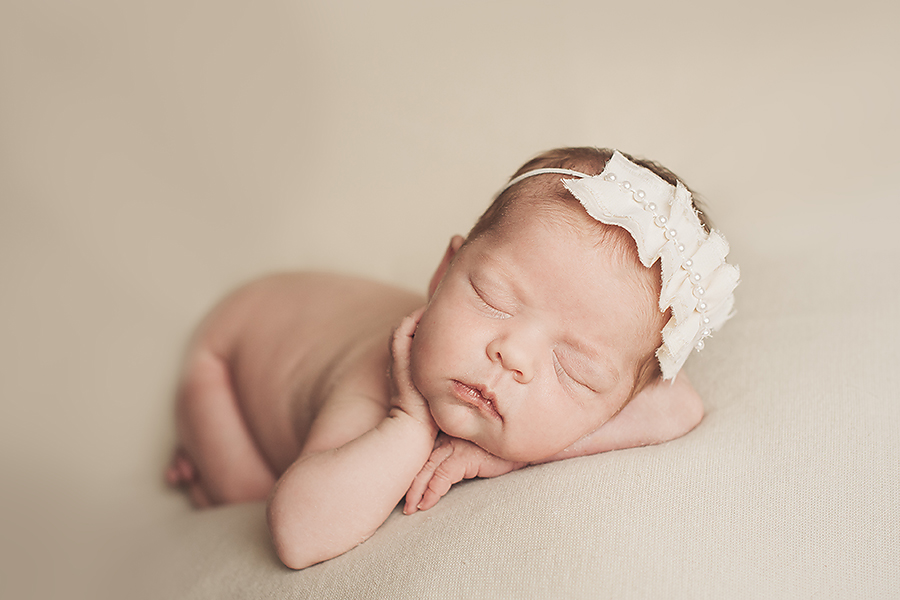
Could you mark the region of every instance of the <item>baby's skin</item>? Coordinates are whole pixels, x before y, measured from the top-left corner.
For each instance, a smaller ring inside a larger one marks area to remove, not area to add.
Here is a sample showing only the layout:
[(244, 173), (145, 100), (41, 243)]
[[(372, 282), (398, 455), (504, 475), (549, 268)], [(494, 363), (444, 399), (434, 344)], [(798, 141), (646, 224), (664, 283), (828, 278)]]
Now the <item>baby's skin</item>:
[(454, 236), (433, 277), (426, 298), (394, 287), (346, 276), (306, 273), (274, 275), (248, 284), (224, 300), (201, 325), (189, 349), (176, 406), (178, 448), (165, 476), (171, 485), (185, 487), (196, 506), (268, 499), (267, 516), (276, 551), (287, 567), (302, 568), (339, 555), (370, 537), (405, 496), (404, 513), (431, 508), (458, 480), (498, 476), (531, 464), (668, 441), (689, 432), (703, 417), (702, 402), (683, 373), (672, 382), (655, 381), (632, 395), (641, 360), (659, 346), (659, 318), (652, 318), (657, 292), (640, 283), (635, 264), (610, 258), (589, 236), (573, 234), (571, 225), (545, 215), (536, 220), (523, 208), (514, 210), (504, 226), (469, 242)]

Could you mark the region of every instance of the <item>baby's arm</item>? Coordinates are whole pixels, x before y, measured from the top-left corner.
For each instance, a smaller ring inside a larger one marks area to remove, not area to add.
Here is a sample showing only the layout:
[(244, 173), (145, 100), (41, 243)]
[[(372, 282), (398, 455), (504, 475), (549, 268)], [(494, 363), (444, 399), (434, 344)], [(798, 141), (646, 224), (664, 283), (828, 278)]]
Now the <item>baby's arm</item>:
[[(672, 383), (659, 381), (649, 385), (636, 396), (613, 418), (592, 433), (582, 438), (564, 450), (539, 462), (544, 463), (618, 449), (624, 449), (661, 443), (680, 437), (693, 429), (703, 417), (702, 401), (685, 374), (681, 372)], [(407, 494), (404, 512), (408, 514), (433, 507), (452, 485), (464, 479), (479, 477), (495, 477), (523, 467), (529, 463), (513, 462), (497, 457), (470, 442), (440, 434), (431, 457), (416, 477)]]
[(696, 427), (702, 419), (704, 411), (701, 398), (685, 374), (681, 371), (673, 381), (658, 380), (650, 384), (639, 393), (615, 416), (595, 431), (579, 440), (559, 453), (540, 462), (544, 463), (579, 456), (590, 455), (617, 449), (624, 449), (657, 444), (681, 437)]
[[(395, 333), (392, 348), (394, 358), (392, 378), (395, 386), (390, 412), (365, 433), (338, 447), (323, 450), (311, 431), (307, 450), (290, 466), (277, 483), (270, 498), (267, 511), (269, 526), (278, 556), (289, 567), (298, 569), (338, 556), (370, 537), (385, 520), (405, 493), (432, 451), (437, 429), (425, 402), (411, 383), (408, 364), (411, 339), (421, 312), (406, 318)], [(334, 437), (333, 429), (341, 429), (340, 411), (335, 411), (331, 423), (315, 423), (323, 438)]]

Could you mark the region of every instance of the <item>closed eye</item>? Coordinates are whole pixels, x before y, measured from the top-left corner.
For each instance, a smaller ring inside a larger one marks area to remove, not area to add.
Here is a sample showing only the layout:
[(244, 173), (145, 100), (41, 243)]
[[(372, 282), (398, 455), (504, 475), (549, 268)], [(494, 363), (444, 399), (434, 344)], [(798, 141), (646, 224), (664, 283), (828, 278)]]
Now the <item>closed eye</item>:
[(560, 381), (564, 383), (573, 383), (580, 387), (592, 392), (596, 391), (594, 389), (585, 383), (574, 377), (563, 367), (554, 351), (553, 357), (554, 367), (557, 376)]
[(498, 309), (489, 302), (479, 288), (470, 280), (470, 284), (477, 297), (482, 309), (492, 316), (498, 318), (507, 318), (511, 315)]

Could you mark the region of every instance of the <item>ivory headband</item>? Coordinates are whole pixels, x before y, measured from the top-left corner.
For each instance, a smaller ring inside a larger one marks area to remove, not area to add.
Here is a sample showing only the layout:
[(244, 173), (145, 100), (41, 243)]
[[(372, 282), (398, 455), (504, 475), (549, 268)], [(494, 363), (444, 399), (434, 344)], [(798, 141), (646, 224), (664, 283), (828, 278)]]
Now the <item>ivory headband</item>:
[(594, 176), (566, 169), (545, 168), (529, 171), (511, 180), (504, 190), (529, 177), (546, 173), (572, 176), (576, 179), (562, 179), (563, 185), (584, 207), (590, 216), (604, 224), (619, 226), (627, 230), (635, 240), (641, 263), (648, 268), (661, 259), (661, 287), (659, 306), (661, 313), (671, 308), (671, 316), (662, 331), (663, 342), (656, 353), (664, 379), (673, 379), (694, 348), (702, 350), (705, 339), (731, 317), (734, 301), (733, 291), (739, 282), (739, 268), (724, 261), (730, 246), (719, 231), (706, 232), (693, 206), (690, 191), (679, 181), (673, 186), (651, 171), (630, 161), (616, 150), (601, 174)]

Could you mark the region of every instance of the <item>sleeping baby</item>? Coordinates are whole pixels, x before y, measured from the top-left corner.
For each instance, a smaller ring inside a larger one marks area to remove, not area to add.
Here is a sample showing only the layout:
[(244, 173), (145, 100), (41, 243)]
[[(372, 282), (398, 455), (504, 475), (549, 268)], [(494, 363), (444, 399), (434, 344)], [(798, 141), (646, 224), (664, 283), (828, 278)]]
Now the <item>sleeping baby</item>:
[(338, 556), (370, 537), (405, 496), (404, 513), (431, 508), (458, 480), (498, 476), (532, 464), (673, 440), (693, 429), (703, 417), (702, 402), (680, 367), (731, 314), (738, 269), (724, 261), (729, 248), (722, 235), (708, 228), (685, 186), (660, 165), (602, 148), (566, 148), (543, 153), (522, 166), (465, 238), (453, 237), (431, 280), (427, 298), (393, 287), (351, 277), (306, 273), (276, 275), (250, 283), (224, 300), (200, 326), (188, 353), (176, 407), (178, 447), (165, 476), (171, 485), (185, 487), (196, 506), (267, 499), (267, 522), (277, 554), (287, 567), (298, 569)]

